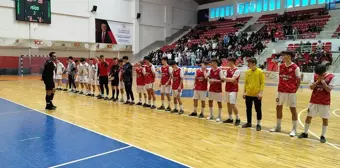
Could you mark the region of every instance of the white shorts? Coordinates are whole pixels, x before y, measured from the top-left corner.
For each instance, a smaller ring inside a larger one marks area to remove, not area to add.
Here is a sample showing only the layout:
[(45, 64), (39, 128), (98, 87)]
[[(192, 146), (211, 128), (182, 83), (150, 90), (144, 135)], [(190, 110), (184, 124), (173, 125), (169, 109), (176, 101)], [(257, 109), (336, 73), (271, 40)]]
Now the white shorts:
[(208, 96), (209, 100), (217, 101), (218, 102), (222, 102), (223, 98), (222, 93), (210, 92), (209, 91)]
[(226, 102), (231, 104), (235, 105), (237, 101), (237, 92), (226, 92)]
[(59, 80), (62, 79), (62, 75), (61, 74), (59, 75), (58, 73), (56, 76), (55, 74), (55, 79)]
[(76, 75), (75, 80), (75, 82), (79, 82), (79, 77), (80, 76)]
[(89, 81), (87, 76), (79, 76), (78, 78), (80, 83), (88, 83), (88, 81)]
[(145, 84), (145, 88), (148, 89), (153, 89), (153, 85), (155, 84), (152, 83), (148, 83), (150, 84)]
[(329, 105), (325, 105), (315, 104), (310, 103), (308, 109), (308, 116), (310, 117), (314, 117), (318, 116), (322, 118), (328, 119), (329, 117), (329, 113), (330, 107)]
[(284, 93), (278, 92), (276, 102), (278, 103), (276, 104), (280, 106), (285, 104), (290, 107), (296, 107), (296, 93)]
[(137, 93), (145, 93), (145, 86), (143, 85), (141, 86), (137, 85)]
[(88, 80), (88, 84), (93, 85), (97, 85), (99, 82), (97, 79), (91, 78)]
[(182, 93), (182, 90), (178, 91), (180, 90), (172, 90), (172, 96), (175, 97), (181, 97)]
[(161, 93), (170, 94), (170, 89), (171, 91), (170, 85), (165, 86), (167, 85), (161, 85), (160, 92)]
[(119, 89), (125, 89), (125, 86), (123, 81), (120, 81), (119, 84)]
[(198, 100), (205, 101), (207, 96), (207, 92), (205, 91), (196, 91), (195, 89), (193, 99), (196, 100)]

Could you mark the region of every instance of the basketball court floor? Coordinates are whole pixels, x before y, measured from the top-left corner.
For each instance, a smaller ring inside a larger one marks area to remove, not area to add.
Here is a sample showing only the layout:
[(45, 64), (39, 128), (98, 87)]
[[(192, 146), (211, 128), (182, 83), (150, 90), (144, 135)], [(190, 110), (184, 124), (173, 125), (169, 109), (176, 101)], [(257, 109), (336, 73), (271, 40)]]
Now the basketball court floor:
[[(44, 90), (43, 82), (37, 77), (0, 77), (0, 167), (13, 167), (17, 168), (26, 167), (133, 167), (227, 167), (269, 167), (309, 167), (320, 167), (331, 168), (340, 167), (340, 88), (336, 88), (333, 92), (329, 128), (326, 135), (328, 143), (322, 145), (318, 139), (321, 132), (321, 119), (314, 118), (310, 128), (309, 139), (300, 139), (287, 136), (291, 128), (291, 116), (288, 108), (284, 108), (284, 115), (282, 126), (282, 133), (269, 133), (269, 129), (275, 125), (276, 121), (275, 101), (276, 97), (276, 84), (269, 81), (266, 85), (263, 100), (263, 112), (262, 131), (258, 132), (254, 129), (244, 129), (228, 124), (218, 123), (186, 116), (192, 112), (192, 96), (193, 81), (190, 77), (186, 78), (183, 98), (185, 115), (172, 114), (161, 111), (147, 109), (137, 106), (130, 106), (60, 91), (56, 93), (54, 102), (59, 108), (55, 111), (45, 111)], [(304, 121), (311, 92), (304, 84), (297, 94), (298, 98), (297, 106), (299, 119), (298, 134), (303, 130)], [(243, 125), (246, 118), (244, 99), (239, 95), (237, 103)], [(227, 118), (227, 112), (225, 107), (222, 112), (223, 119)], [(254, 111), (252, 120), (256, 123), (256, 115)], [(157, 105), (161, 103), (158, 95)], [(204, 112), (208, 116), (208, 107)], [(241, 83), (240, 88), (244, 88)]]

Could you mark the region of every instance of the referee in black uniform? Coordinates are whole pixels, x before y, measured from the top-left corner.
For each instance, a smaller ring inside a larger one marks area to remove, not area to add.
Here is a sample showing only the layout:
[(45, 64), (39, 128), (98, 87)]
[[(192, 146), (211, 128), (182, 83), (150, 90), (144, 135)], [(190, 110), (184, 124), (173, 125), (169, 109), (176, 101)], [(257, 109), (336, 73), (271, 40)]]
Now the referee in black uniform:
[[(133, 105), (134, 103), (134, 96), (132, 90), (132, 86), (133, 78), (132, 74), (133, 68), (131, 64), (128, 60), (128, 56), (123, 56), (123, 58), (122, 58), (124, 63), (123, 68), (123, 80), (127, 97), (127, 101), (124, 103), (127, 104)], [(131, 102), (130, 100), (131, 98)]]
[(55, 89), (55, 85), (53, 77), (54, 77), (55, 67), (54, 61), (56, 60), (56, 54), (55, 52), (51, 52), (50, 54), (49, 52), (49, 60), (46, 61), (42, 75), (42, 80), (44, 81), (46, 92), (46, 98), (45, 96), (46, 104), (46, 110), (54, 110), (56, 109), (56, 105), (55, 107), (52, 102), (54, 97)]

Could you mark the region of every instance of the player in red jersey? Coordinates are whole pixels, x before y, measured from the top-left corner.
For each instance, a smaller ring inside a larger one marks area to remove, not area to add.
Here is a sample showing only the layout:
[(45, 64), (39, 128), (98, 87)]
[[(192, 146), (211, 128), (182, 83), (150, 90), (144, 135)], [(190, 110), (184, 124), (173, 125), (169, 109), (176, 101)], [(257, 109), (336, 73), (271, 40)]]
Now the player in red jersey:
[(238, 84), (240, 75), (240, 71), (238, 69), (235, 64), (236, 62), (236, 58), (234, 57), (229, 57), (228, 59), (227, 57), (229, 69), (227, 69), (226, 74), (226, 83), (225, 87), (227, 104), (229, 117), (228, 119), (223, 122), (226, 123), (233, 123), (232, 111), (233, 112), (234, 112), (236, 118), (235, 123), (234, 125), (237, 126), (240, 124), (241, 120), (240, 121), (238, 110), (236, 106), (238, 89)]
[(293, 126), (292, 130), (289, 135), (292, 137), (296, 136), (297, 122), (296, 99), (296, 93), (300, 85), (300, 77), (301, 79), (300, 69), (297, 65), (293, 63), (291, 59), (293, 58), (294, 54), (295, 53), (288, 51), (284, 51), (286, 52), (282, 52), (283, 62), (280, 66), (279, 70), (279, 74), (278, 95), (276, 100), (277, 104), (276, 108), (277, 114), (277, 123), (275, 128), (271, 129), (270, 128), (270, 132), (280, 132), (281, 130), (282, 110), (285, 103), (290, 107), (290, 109), (292, 116), (292, 122)]
[[(144, 67), (145, 77), (145, 84), (148, 95), (148, 104), (145, 105), (145, 107), (151, 107), (149, 108), (154, 109), (156, 108), (155, 104), (156, 98), (154, 91), (154, 87), (155, 77), (156, 73), (154, 65), (150, 62), (150, 57), (147, 56), (143, 58), (145, 63)], [(151, 99), (153, 100), (152, 105), (151, 103)]]
[(218, 107), (218, 116), (216, 120), (218, 122), (222, 121), (221, 120), (222, 104), (223, 97), (222, 94), (222, 83), (225, 77), (221, 69), (219, 68), (218, 67), (218, 60), (216, 59), (212, 59), (211, 62), (211, 68), (208, 75), (209, 79), (210, 86), (209, 87), (209, 95), (208, 93), (209, 101), (209, 106), (210, 116), (206, 119), (210, 120), (214, 119), (213, 112), (213, 101), (217, 101)]
[(327, 130), (328, 124), (329, 112), (331, 100), (331, 93), (330, 93), (335, 86), (335, 82), (336, 80), (334, 75), (326, 72), (327, 69), (325, 65), (320, 64), (315, 66), (315, 71), (314, 69), (315, 74), (313, 79), (311, 80), (310, 85), (310, 89), (313, 90), (311, 97), (310, 102), (308, 109), (308, 114), (305, 121), (305, 127), (304, 132), (300, 135), (299, 136), (300, 140), (302, 138), (308, 138), (308, 131), (312, 118), (316, 116), (320, 116), (322, 118), (323, 122), (322, 131), (320, 139), (321, 144), (326, 142), (325, 134)]
[(194, 93), (193, 99), (194, 103), (194, 111), (188, 116), (197, 116), (198, 99), (199, 100), (201, 100), (201, 112), (198, 117), (200, 118), (204, 118), (205, 101), (206, 99), (208, 84), (208, 71), (206, 67), (209, 64), (206, 62), (202, 62), (201, 64), (201, 68), (196, 70), (195, 76)]
[[(183, 105), (181, 99), (181, 95), (183, 87), (183, 79), (184, 77), (183, 70), (177, 66), (177, 63), (173, 60), (170, 61), (170, 66), (172, 66), (172, 70), (173, 69), (171, 77), (172, 81), (172, 92), (174, 100), (174, 106), (175, 106), (173, 111), (170, 112), (172, 113), (176, 113), (180, 114), (180, 115), (184, 113), (183, 109)], [(177, 103), (179, 103), (180, 108), (179, 112), (177, 108)], [(168, 82), (167, 85), (169, 84)]]
[(125, 88), (123, 80), (123, 68), (124, 62), (123, 64), (123, 59), (119, 59), (118, 61), (119, 69), (119, 87), (120, 93), (121, 99), (120, 97), (120, 102), (124, 102), (124, 98)]
[(135, 66), (135, 70), (136, 74), (137, 92), (139, 95), (139, 103), (138, 101), (137, 105), (143, 105), (142, 102), (142, 93), (144, 96), (144, 105), (146, 105), (147, 99), (147, 97), (145, 89), (145, 75), (144, 77), (145, 72), (143, 72), (144, 70), (141, 65), (144, 63), (142, 62), (137, 62)]
[[(162, 105), (157, 109), (160, 110), (171, 111), (170, 104), (171, 99), (170, 95), (171, 83), (170, 78), (172, 71), (172, 66), (171, 68), (168, 64), (168, 58), (166, 57), (162, 57), (161, 63), (162, 61), (162, 67), (160, 68), (161, 74), (161, 78), (160, 89)], [(164, 103), (165, 95), (166, 95), (168, 102), (168, 107), (165, 109)]]

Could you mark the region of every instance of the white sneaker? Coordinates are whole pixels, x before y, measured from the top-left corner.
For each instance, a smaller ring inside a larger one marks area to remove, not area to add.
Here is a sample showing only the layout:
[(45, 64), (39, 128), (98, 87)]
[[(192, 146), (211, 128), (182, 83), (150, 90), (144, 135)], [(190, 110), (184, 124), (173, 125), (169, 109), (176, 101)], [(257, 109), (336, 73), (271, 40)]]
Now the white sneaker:
[(271, 129), (268, 131), (273, 132), (281, 132), (281, 128), (277, 127)]
[(209, 117), (205, 119), (209, 120), (213, 120), (214, 118), (214, 116), (209, 116)]
[(221, 122), (222, 121), (220, 117), (216, 119), (216, 122)]
[(293, 129), (290, 133), (290, 135), (289, 133), (290, 137), (295, 137), (296, 135), (296, 130)]

